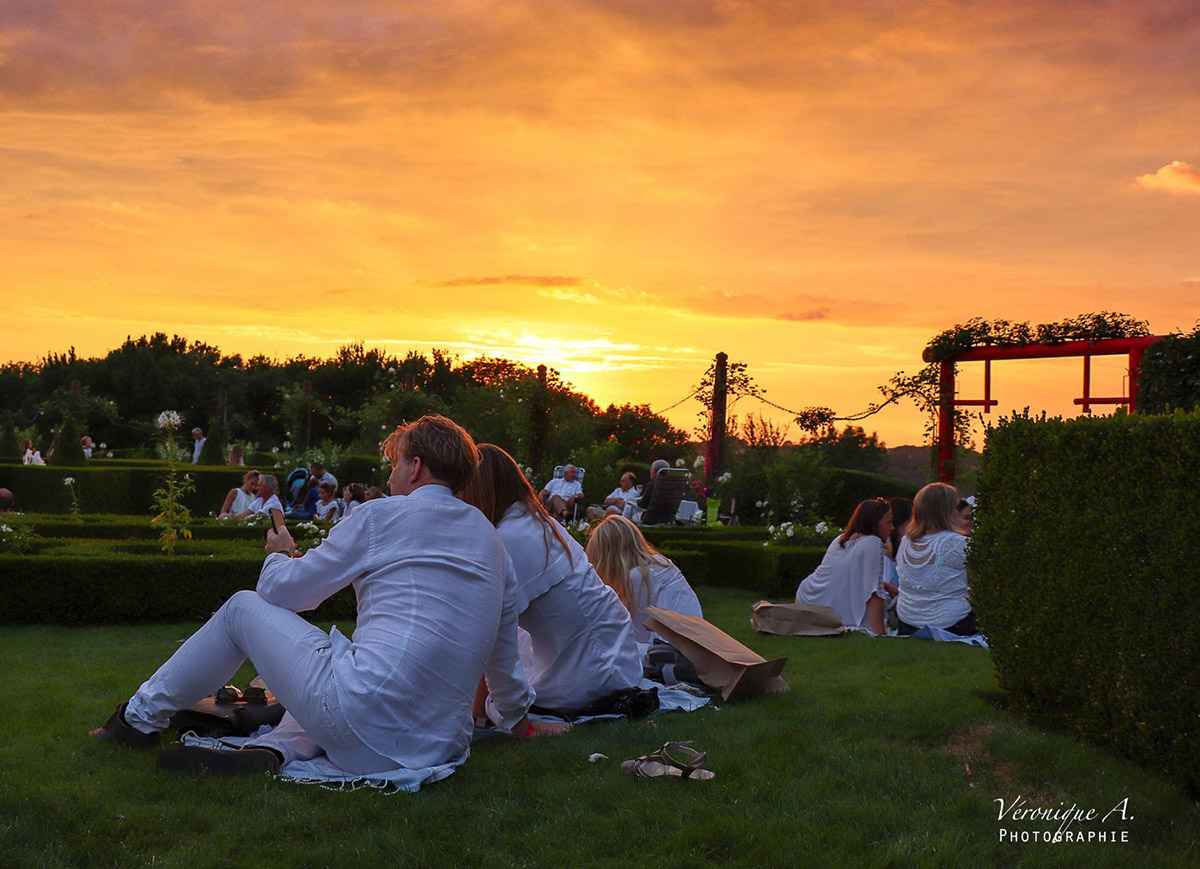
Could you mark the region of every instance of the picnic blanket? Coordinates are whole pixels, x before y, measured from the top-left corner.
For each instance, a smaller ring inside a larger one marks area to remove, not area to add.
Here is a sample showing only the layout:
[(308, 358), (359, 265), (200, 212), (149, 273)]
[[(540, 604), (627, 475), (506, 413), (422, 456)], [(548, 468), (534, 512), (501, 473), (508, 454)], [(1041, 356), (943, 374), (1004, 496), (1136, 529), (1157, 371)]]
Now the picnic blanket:
[(963, 636), (956, 635), (944, 629), (926, 626), (920, 628), (910, 636), (914, 638), (925, 639), (940, 642), (953, 642), (985, 648), (990, 648), (982, 634)]
[[(449, 778), (466, 760), (469, 753), (460, 759), (449, 763), (418, 769), (399, 768), (382, 772), (367, 774), (349, 773), (336, 767), (325, 755), (305, 761), (295, 761), (285, 764), (280, 771), (280, 778), (300, 784), (314, 784), (333, 790), (353, 790), (359, 787), (373, 787), (394, 793), (399, 792), (416, 793), (422, 786)], [(709, 703), (711, 698), (696, 696), (680, 689), (659, 687), (659, 710), (655, 714), (672, 711), (692, 712)], [(232, 750), (239, 748), (248, 741), (269, 733), (272, 728), (265, 725), (249, 737), (204, 737), (191, 732), (184, 733), (180, 738), (183, 745)], [(576, 719), (572, 725), (598, 720), (621, 719), (620, 715), (600, 715)], [(554, 716), (531, 714), (530, 718), (536, 721), (564, 721)], [(496, 731), (483, 731), (488, 735)]]

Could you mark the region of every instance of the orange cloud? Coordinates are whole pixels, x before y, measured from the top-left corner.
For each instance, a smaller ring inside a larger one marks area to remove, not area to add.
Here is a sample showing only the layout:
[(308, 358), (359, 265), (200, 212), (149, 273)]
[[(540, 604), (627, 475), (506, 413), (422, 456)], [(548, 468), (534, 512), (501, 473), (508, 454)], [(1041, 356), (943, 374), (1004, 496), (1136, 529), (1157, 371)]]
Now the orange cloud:
[(1151, 189), (1160, 190), (1172, 193), (1200, 195), (1200, 169), (1187, 162), (1176, 160), (1162, 167), (1156, 173), (1141, 175), (1136, 179), (1138, 184)]

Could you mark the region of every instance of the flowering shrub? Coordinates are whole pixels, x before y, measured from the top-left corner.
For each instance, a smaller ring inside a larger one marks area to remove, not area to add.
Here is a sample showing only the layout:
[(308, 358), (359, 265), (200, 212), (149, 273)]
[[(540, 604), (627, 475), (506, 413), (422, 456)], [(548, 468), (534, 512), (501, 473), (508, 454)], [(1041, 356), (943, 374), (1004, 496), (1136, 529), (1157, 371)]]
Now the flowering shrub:
[(768, 525), (768, 539), (763, 545), (815, 546), (813, 545), (826, 546), (841, 533), (842, 529), (831, 523), (824, 521), (819, 521), (810, 526), (789, 521), (785, 521), (777, 525)]
[(73, 477), (69, 476), (63, 478), (64, 485), (68, 488), (71, 499), (70, 515), (74, 518), (79, 520), (81, 514), (78, 494), (75, 485), (76, 481)]
[(328, 534), (328, 530), (322, 528), (312, 521), (297, 523), (293, 530), (293, 537), (299, 549), (307, 551), (319, 545)]
[(32, 534), (30, 529), (19, 525), (15, 526), (0, 522), (0, 553), (15, 554), (24, 554), (32, 549)]
[(182, 500), (196, 488), (189, 474), (178, 475), (176, 464), (178, 451), (175, 444), (175, 430), (182, 421), (180, 415), (174, 411), (164, 411), (156, 418), (156, 426), (164, 432), (163, 448), (168, 464), (168, 471), (153, 496), (153, 508), (158, 511), (150, 524), (159, 526), (162, 551), (172, 557), (175, 553), (175, 546), (180, 538), (190, 539), (193, 535), (187, 526), (191, 519), (190, 513)]

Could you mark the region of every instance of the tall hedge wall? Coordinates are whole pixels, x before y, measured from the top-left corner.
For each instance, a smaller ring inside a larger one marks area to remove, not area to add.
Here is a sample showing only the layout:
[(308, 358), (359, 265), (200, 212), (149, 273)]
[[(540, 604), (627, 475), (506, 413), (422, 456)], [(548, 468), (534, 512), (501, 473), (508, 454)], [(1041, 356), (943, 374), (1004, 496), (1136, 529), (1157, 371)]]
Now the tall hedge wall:
[(1157, 417), (1129, 416), (1063, 421), (1016, 417), (989, 433), (980, 469), (977, 526), (970, 551), (973, 605), (991, 645), (999, 682), (1015, 706), (1036, 718), (1052, 721), (1146, 764), (1182, 777), (1194, 791), (1200, 791), (1200, 414)]

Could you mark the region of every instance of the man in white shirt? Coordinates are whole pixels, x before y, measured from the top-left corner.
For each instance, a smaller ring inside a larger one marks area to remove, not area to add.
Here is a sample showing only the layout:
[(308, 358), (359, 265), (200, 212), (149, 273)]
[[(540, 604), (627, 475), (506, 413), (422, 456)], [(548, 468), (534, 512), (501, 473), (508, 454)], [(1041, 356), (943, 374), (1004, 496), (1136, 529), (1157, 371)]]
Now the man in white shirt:
[[(268, 532), (265, 560), (256, 591), (239, 591), (92, 735), (133, 748), (153, 748), (173, 713), (196, 702), (226, 680), (248, 658), (288, 712), (276, 729), (237, 752), (178, 746), (160, 755), (158, 766), (180, 772), (231, 774), (278, 770), (282, 764), (325, 755), (342, 770), (360, 774), (464, 762), (472, 731), (471, 706), (484, 672), (504, 728), (519, 736), (534, 735), (526, 712), (534, 700), (517, 651), (515, 574), (495, 529), (479, 511), (453, 496), (474, 474), (480, 457), (469, 435), (446, 417), (427, 416), (394, 432), (383, 447), (394, 468), (388, 483), (395, 497), (366, 502), (330, 531), (328, 539), (299, 558), (288, 532)], [(298, 616), (349, 584), (356, 590), (358, 618), (351, 639), (334, 628), (327, 634)]]
[(246, 509), (234, 515), (235, 519), (246, 519), (261, 514), (268, 514), (271, 509), (283, 510), (282, 504), (276, 493), (278, 485), (276, 478), (272, 475), (259, 475), (255, 490), (257, 496)]
[(621, 475), (618, 487), (613, 490), (604, 500), (601, 506), (589, 506), (586, 513), (590, 518), (601, 520), (608, 515), (622, 515), (629, 517), (641, 493), (636, 487), (636, 476), (631, 472), (627, 472)]
[(562, 478), (552, 478), (539, 494), (539, 499), (550, 515), (563, 520), (573, 515), (575, 505), (583, 500), (583, 493), (581, 483), (577, 480), (578, 470), (574, 465), (567, 464), (564, 469)]
[(194, 439), (194, 444), (192, 460), (192, 464), (198, 464), (200, 459), (201, 452), (206, 441), (201, 428), (195, 426), (191, 433)]

